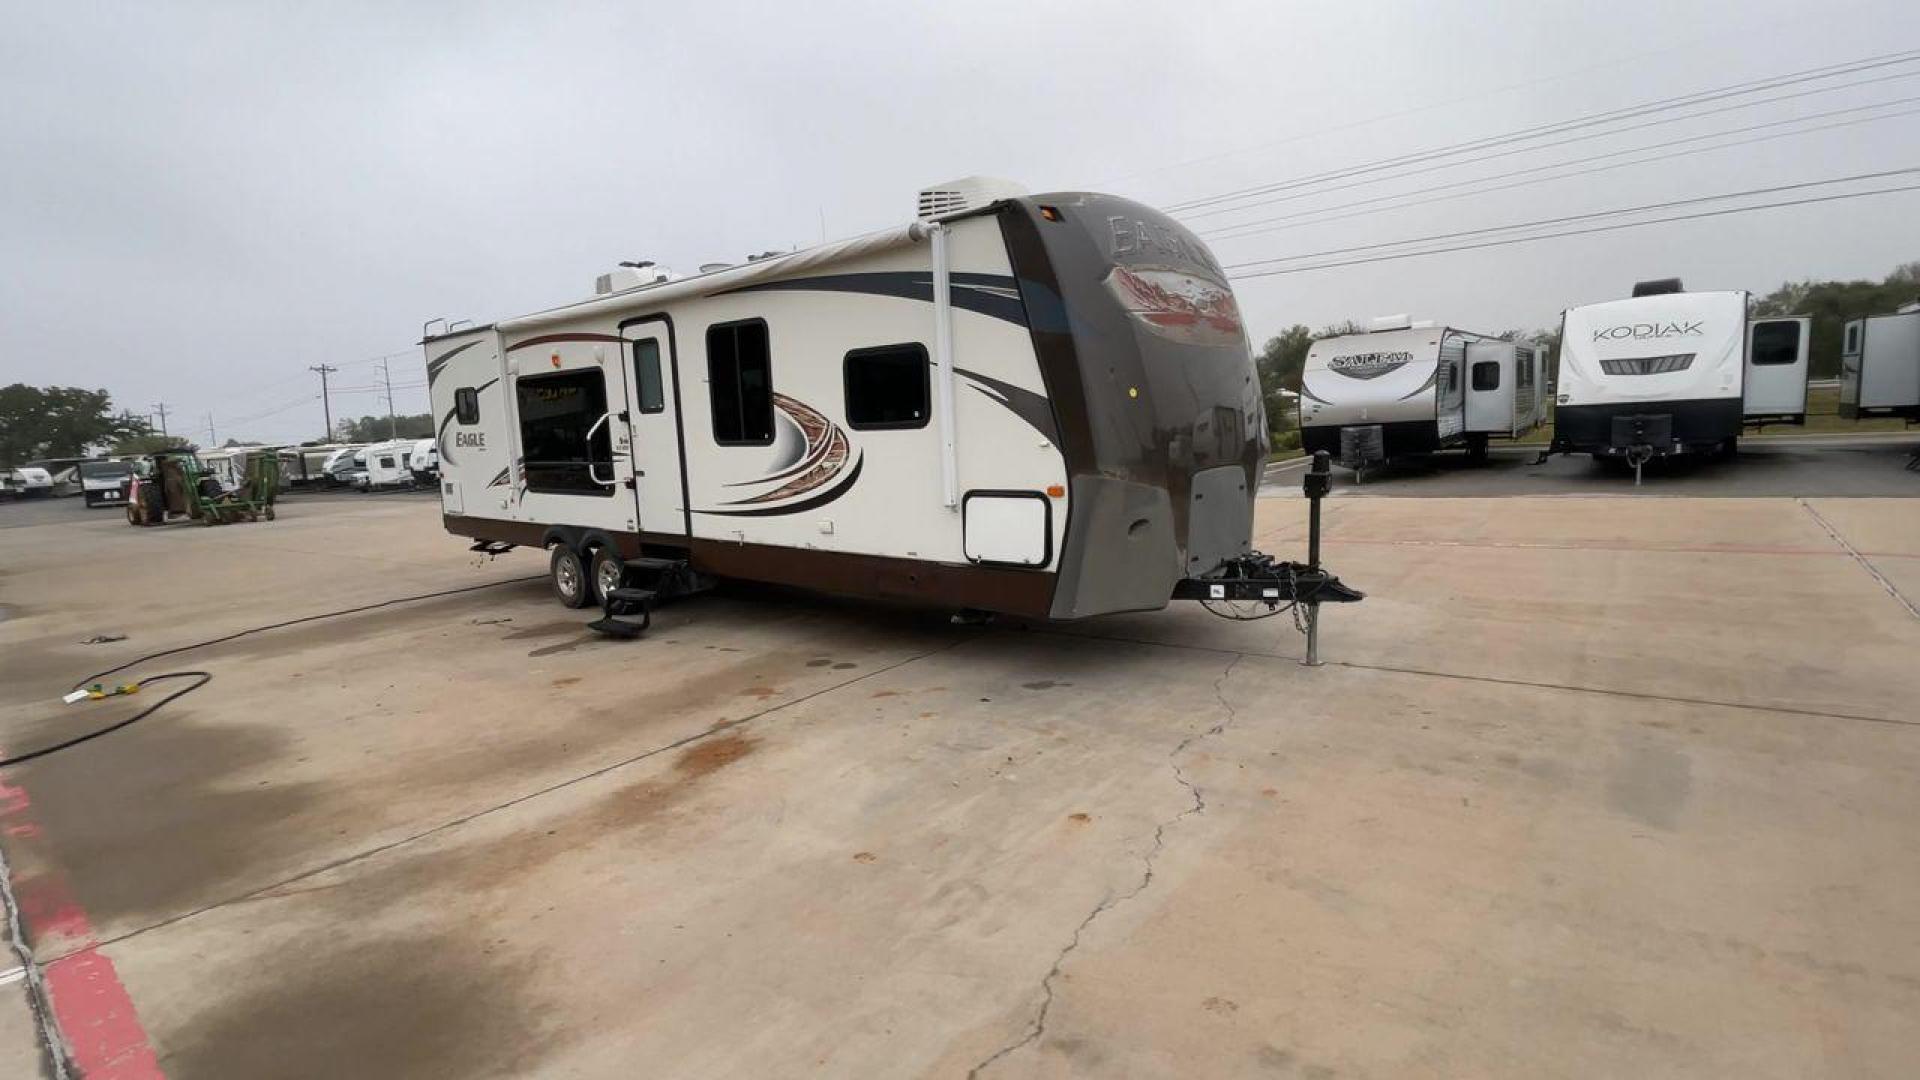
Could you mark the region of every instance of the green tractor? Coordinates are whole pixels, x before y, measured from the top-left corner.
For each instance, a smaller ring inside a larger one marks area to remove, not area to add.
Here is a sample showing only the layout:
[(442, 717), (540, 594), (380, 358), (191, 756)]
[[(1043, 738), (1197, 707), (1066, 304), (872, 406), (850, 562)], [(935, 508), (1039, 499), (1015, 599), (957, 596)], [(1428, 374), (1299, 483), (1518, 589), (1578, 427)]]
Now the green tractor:
[(206, 526), (276, 519), (274, 504), (279, 484), (279, 457), (273, 452), (248, 455), (243, 483), (235, 490), (227, 490), (215, 476), (205, 470), (192, 452), (170, 449), (136, 460), (136, 475), (130, 482), (126, 501), (128, 522), (136, 526), (162, 525), (172, 520), (194, 520)]

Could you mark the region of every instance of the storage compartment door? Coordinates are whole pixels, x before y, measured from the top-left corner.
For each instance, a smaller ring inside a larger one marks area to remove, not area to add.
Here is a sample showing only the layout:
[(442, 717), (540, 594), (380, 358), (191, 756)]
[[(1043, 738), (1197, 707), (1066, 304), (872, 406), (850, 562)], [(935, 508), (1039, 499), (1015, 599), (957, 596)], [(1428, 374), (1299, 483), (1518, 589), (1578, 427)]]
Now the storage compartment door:
[(971, 491), (963, 497), (963, 549), (968, 560), (978, 563), (1044, 568), (1051, 560), (1051, 504), (1041, 492), (999, 491)]

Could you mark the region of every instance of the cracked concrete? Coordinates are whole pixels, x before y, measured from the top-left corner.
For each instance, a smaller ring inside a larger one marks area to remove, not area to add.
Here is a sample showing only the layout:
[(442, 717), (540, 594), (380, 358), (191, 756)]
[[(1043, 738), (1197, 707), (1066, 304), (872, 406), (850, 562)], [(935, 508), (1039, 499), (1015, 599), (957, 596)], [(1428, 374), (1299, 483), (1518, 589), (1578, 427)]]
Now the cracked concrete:
[[(643, 642), (579, 641), (536, 586), (246, 638), (192, 658), (217, 679), (177, 709), (7, 777), (31, 795), (36, 831), (0, 837), (20, 881), (65, 876), (169, 1075), (756, 1076), (1218, 1076), (1897, 1075), (1920, 1051), (1909, 1018), (1920, 1010), (1920, 867), (1904, 857), (1920, 806), (1920, 736), (1910, 724), (1920, 624), (1791, 500), (1368, 500), (1347, 501), (1329, 524), (1328, 561), (1371, 598), (1325, 621), (1326, 668), (1304, 669), (1288, 620), (1227, 624), (1191, 607), (1065, 627), (955, 630), (939, 618), (777, 594), (714, 597), (664, 610)], [(44, 702), (74, 670), (314, 609), (362, 602), (536, 569), (515, 556), (476, 570), (439, 533), (430, 507), (389, 504), (290, 511), (272, 528), (141, 533), (110, 521), (0, 530), (0, 599), (17, 613), (0, 627), (0, 744), (27, 747), (77, 722)], [(1920, 564), (1920, 501), (1814, 502), (1823, 518), (1892, 582)], [(171, 567), (134, 596), (75, 568), (156, 557)], [(1298, 504), (1261, 501), (1261, 547), (1298, 549)], [(73, 947), (56, 925), (33, 933), (43, 958)], [(131, 635), (111, 646), (71, 645), (102, 629)]]
[(1192, 797), (1191, 805), (1156, 825), (1149, 850), (1142, 856), (1142, 876), (1137, 885), (1125, 894), (1104, 897), (1081, 921), (1041, 982), (1042, 1001), (1025, 1034), (1020, 1038), (1000, 1048), (971, 1068), (967, 1074), (970, 1079), (983, 1075), (1000, 1060), (1030, 1045), (1043, 1036), (1056, 993), (1054, 984), (1068, 958), (1080, 945), (1083, 935), (1094, 922), (1111, 909), (1144, 893), (1153, 884), (1156, 859), (1164, 848), (1166, 830), (1187, 817), (1205, 812), (1206, 804), (1202, 790), (1186, 777), (1178, 758), (1196, 741), (1221, 734), (1238, 713), (1224, 695), (1223, 684), (1243, 656), (1236, 654), (1227, 663), (1219, 678), (1212, 683), (1215, 696), (1226, 713), (1226, 718), (1201, 732), (1188, 735), (1169, 753), (1169, 766), (1174, 778)]

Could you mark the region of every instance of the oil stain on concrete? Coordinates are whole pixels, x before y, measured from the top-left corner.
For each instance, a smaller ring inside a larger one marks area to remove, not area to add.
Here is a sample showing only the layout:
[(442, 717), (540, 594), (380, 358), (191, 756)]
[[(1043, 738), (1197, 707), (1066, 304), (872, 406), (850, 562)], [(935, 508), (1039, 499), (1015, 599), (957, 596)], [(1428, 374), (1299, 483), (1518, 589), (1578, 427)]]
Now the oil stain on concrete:
[(1692, 780), (1690, 757), (1675, 748), (1653, 744), (1637, 743), (1628, 747), (1611, 767), (1606, 795), (1611, 808), (1641, 823), (1664, 830), (1674, 830), (1691, 793)]

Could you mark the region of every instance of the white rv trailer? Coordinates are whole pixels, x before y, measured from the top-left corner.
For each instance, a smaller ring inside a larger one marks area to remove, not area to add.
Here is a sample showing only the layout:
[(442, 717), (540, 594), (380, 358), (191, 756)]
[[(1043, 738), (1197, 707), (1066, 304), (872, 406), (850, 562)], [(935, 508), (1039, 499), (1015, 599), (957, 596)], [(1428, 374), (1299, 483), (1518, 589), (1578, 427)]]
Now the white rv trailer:
[(414, 440), (408, 439), (376, 443), (366, 447), (365, 467), (367, 479), (365, 487), (369, 490), (412, 486), (413, 476), (409, 463), (410, 457), (414, 449)]
[(438, 484), (439, 462), (436, 440), (432, 438), (423, 438), (412, 441), (407, 463), (414, 482), (421, 485)]
[(1014, 185), (975, 178), (921, 193), (920, 220), (879, 233), (679, 278), (626, 268), (603, 277), (592, 300), (425, 339), (446, 528), (486, 551), (521, 545), (550, 548), (555, 591), (577, 607), (626, 580), (658, 573), (743, 579), (1057, 620), (1160, 607), (1250, 551), (1252, 504), (1267, 444), (1260, 392), (1235, 299), (1214, 256), (1186, 227), (1147, 207), (1100, 193), (1025, 194)]
[(1475, 455), (1484, 453), (1489, 439), (1516, 439), (1537, 428), (1545, 419), (1544, 360), (1538, 347), (1397, 315), (1374, 320), (1370, 331), (1321, 339), (1311, 344), (1304, 366), (1299, 408), (1303, 448), (1310, 453), (1324, 449), (1344, 465), (1356, 469), (1386, 459), (1464, 446)]
[(1771, 422), (1804, 423), (1810, 320), (1802, 317), (1749, 319), (1747, 292), (1686, 292), (1675, 278), (1637, 284), (1632, 298), (1570, 308), (1563, 315), (1552, 450), (1643, 461), (1651, 457), (1704, 452), (1732, 452), (1744, 427)]
[(1846, 419), (1886, 416), (1920, 419), (1920, 305), (1909, 306), (1894, 314), (1851, 319), (1843, 328), (1839, 415)]

